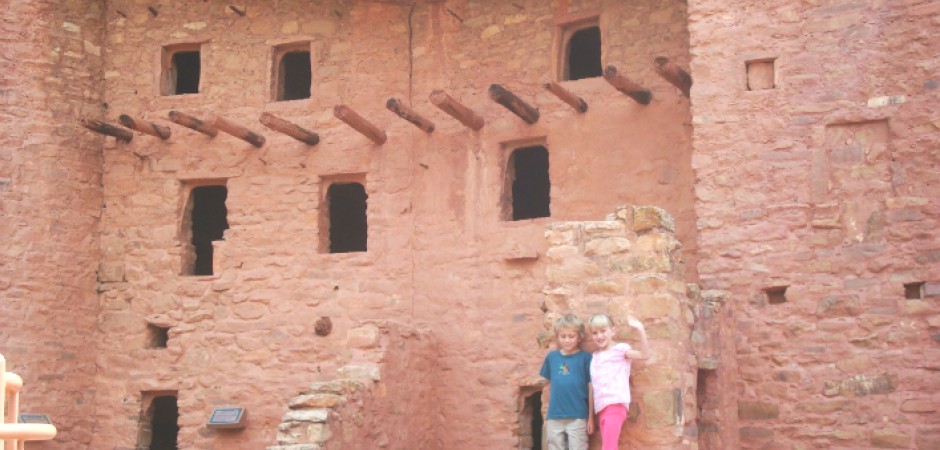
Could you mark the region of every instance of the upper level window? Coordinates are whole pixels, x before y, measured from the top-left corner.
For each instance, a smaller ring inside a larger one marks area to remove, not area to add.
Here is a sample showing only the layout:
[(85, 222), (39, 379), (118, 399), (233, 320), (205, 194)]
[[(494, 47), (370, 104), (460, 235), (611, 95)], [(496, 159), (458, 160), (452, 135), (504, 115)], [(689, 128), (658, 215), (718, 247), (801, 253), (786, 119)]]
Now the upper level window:
[(550, 193), (551, 185), (549, 175), (549, 157), (548, 150), (542, 145), (515, 149), (509, 157), (507, 171), (507, 186), (509, 195), (504, 206), (504, 219), (513, 221), (543, 217), (550, 217)]
[(562, 57), (563, 63), (563, 69), (562, 80), (575, 80), (602, 76), (601, 49), (601, 36), (600, 29), (595, 20), (591, 25), (567, 29), (562, 33), (565, 38)]
[(162, 95), (194, 94), (199, 92), (201, 76), (201, 44), (182, 44), (164, 47), (162, 58)]
[(321, 216), (321, 249), (329, 253), (367, 252), (368, 235), (367, 202), (368, 196), (365, 190), (365, 177), (361, 174), (336, 177), (324, 180), (328, 185), (324, 200), (325, 204), (322, 208), (323, 212)]
[(307, 99), (311, 97), (312, 73), (311, 54), (309, 42), (300, 44), (293, 44), (276, 47), (274, 54), (274, 99), (278, 101), (290, 100)]
[(227, 189), (223, 181), (217, 185), (205, 185), (193, 187), (189, 192), (189, 197), (184, 211), (182, 237), (184, 249), (182, 275), (214, 275), (214, 251), (213, 242), (223, 240), (225, 230), (229, 228), (226, 205)]

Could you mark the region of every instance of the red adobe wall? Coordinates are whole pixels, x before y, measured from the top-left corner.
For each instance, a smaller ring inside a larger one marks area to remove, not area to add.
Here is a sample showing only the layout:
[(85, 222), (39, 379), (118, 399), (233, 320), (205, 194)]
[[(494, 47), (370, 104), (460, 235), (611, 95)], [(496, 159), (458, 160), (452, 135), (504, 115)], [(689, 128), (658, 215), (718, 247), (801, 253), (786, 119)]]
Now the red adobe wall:
[(102, 201), (100, 140), (77, 127), (79, 115), (99, 115), (101, 108), (101, 9), (97, 3), (34, 1), (30, 2), (4, 2), (0, 17), (0, 62), (3, 74), (0, 84), (0, 213), (0, 340), (0, 353), (6, 358), (9, 370), (22, 376), (26, 387), (21, 394), (21, 411), (48, 414), (58, 427), (60, 440), (70, 444), (64, 448), (82, 448), (90, 441), (93, 428), (95, 358), (94, 339), (97, 306), (96, 273), (98, 266), (98, 227)]
[[(175, 125), (166, 143), (145, 135), (105, 149), (105, 212), (102, 223), (102, 258), (108, 274), (101, 284), (99, 387), (95, 421), (101, 429), (121, 431), (95, 436), (93, 448), (134, 447), (144, 392), (177, 392), (180, 409), (180, 443), (191, 448), (211, 448), (220, 442), (249, 449), (272, 445), (288, 401), (311, 382), (332, 380), (350, 360), (348, 333), (363, 320), (392, 318), (429, 329), (438, 346), (436, 393), (423, 399), (445, 413), (433, 418), (435, 438), (442, 448), (508, 448), (518, 443), (520, 386), (537, 372), (543, 353), (533, 338), (541, 328), (545, 263), (529, 257), (545, 250), (544, 229), (550, 221), (599, 219), (619, 205), (633, 203), (661, 205), (676, 217), (679, 238), (687, 244), (686, 272), (694, 275), (694, 225), (688, 101), (651, 71), (653, 57), (664, 55), (687, 67), (684, 3), (613, 4), (609, 2), (547, 3), (466, 2), (402, 4), (397, 2), (277, 2), (248, 2), (245, 17), (216, 2), (184, 2), (170, 6), (123, 0), (105, 12), (107, 53), (105, 79), (108, 120), (124, 113), (165, 124), (168, 111), (176, 110), (202, 117), (215, 112), (265, 135), (268, 143), (260, 150), (223, 133), (212, 139)], [(582, 116), (540, 87), (552, 77), (553, 37), (561, 22), (599, 13), (606, 60), (653, 90), (654, 103), (642, 108), (598, 78), (564, 83), (591, 105)], [(226, 178), (229, 229), (216, 247), (216, 276), (182, 278), (180, 233), (187, 185)], [(320, 252), (321, 200), (332, 176), (356, 173), (368, 192), (369, 252), (328, 255)], [(552, 186), (551, 217), (510, 223), (499, 219), (510, 149), (538, 142), (549, 148)], [(314, 95), (309, 101), (269, 102), (272, 47), (309, 39), (314, 50)], [(161, 45), (204, 41), (201, 94), (167, 97), (155, 96)], [(426, 100), (433, 89), (443, 89), (482, 115), (487, 123), (480, 132), (469, 131)], [(528, 126), (485, 96), (491, 83), (500, 83), (540, 108), (540, 122)], [(266, 110), (320, 132), (321, 143), (313, 148), (263, 128), (256, 120)], [(204, 428), (212, 406), (247, 406), (252, 424), (244, 432), (224, 434)], [(378, 147), (331, 115), (334, 104), (346, 103), (387, 132), (388, 142)], [(389, 97), (400, 97), (438, 125), (430, 136), (384, 110)], [(147, 322), (170, 327), (168, 349), (146, 349)], [(312, 334), (313, 323), (323, 315), (332, 318), (333, 332), (324, 338)], [(478, 432), (482, 421), (491, 432)]]
[[(690, 2), (689, 13), (692, 55), (695, 190), (699, 233), (699, 270), (703, 288), (731, 291), (725, 351), (718, 369), (716, 392), (735, 392), (720, 400), (725, 421), (707, 433), (720, 435), (721, 448), (937, 448), (940, 443), (940, 389), (938, 369), (940, 254), (940, 174), (937, 170), (940, 133), (936, 105), (939, 98), (940, 3), (916, 0), (903, 2)], [(773, 88), (747, 91), (746, 61), (774, 61), (772, 84), (752, 67), (751, 86)], [(786, 302), (770, 303), (764, 289), (786, 286)], [(925, 289), (905, 295), (905, 283), (926, 282)]]

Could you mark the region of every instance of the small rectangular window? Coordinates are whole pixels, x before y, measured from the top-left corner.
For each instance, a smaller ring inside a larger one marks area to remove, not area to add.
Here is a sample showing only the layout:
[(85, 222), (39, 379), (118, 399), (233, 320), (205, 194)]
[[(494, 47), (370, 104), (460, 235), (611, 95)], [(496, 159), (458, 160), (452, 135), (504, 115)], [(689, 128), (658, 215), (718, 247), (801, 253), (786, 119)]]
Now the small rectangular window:
[(162, 95), (194, 94), (199, 92), (201, 77), (201, 44), (181, 44), (177, 45), (164, 47), (163, 51), (162, 86)]
[(227, 189), (225, 185), (203, 185), (193, 187), (189, 191), (181, 234), (181, 238), (184, 249), (183, 275), (213, 275), (214, 259), (213, 241), (223, 240), (225, 230), (229, 228), (227, 217), (227, 208), (225, 204), (227, 197)]
[(151, 324), (147, 324), (148, 343), (147, 348), (166, 348), (168, 343), (169, 335), (169, 327), (163, 327)]
[(601, 33), (598, 16), (586, 19), (579, 19), (562, 25), (558, 33), (560, 37), (560, 45), (557, 56), (559, 72), (558, 79), (562, 81), (599, 77), (603, 75), (602, 56)]
[(322, 247), (330, 253), (340, 253), (363, 252), (367, 251), (368, 232), (367, 217), (367, 196), (363, 182), (332, 180), (327, 189), (324, 208), (325, 216), (321, 222), (321, 230), (328, 231), (320, 236), (326, 235)]
[(760, 90), (774, 89), (776, 85), (774, 61), (776, 60), (772, 59), (765, 59), (746, 61), (746, 68), (747, 90), (751, 91)]
[(506, 171), (507, 177), (506, 183), (509, 196), (504, 196), (505, 203), (503, 208), (504, 220), (510, 220), (514, 221), (544, 217), (550, 217), (550, 194), (551, 186), (549, 174), (549, 159), (548, 150), (542, 145), (519, 148), (513, 151), (509, 158)]
[(772, 304), (781, 304), (787, 302), (786, 293), (788, 286), (777, 286), (773, 287), (769, 287), (763, 290), (766, 296), (767, 303)]
[(301, 43), (275, 47), (274, 56), (274, 73), (272, 78), (274, 82), (274, 100), (279, 101), (306, 99), (311, 98), (312, 74), (310, 43)]
[(924, 290), (925, 282), (915, 282), (911, 283), (904, 283), (905, 295), (905, 299), (921, 299), (925, 296), (923, 294)]

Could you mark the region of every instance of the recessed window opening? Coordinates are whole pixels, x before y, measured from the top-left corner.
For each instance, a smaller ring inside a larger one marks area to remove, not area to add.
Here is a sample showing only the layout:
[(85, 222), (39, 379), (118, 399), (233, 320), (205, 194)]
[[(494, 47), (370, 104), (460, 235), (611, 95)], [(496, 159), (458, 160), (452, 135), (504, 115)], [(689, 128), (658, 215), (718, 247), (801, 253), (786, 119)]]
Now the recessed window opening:
[(139, 443), (137, 449), (162, 450), (177, 450), (177, 444), (179, 429), (178, 423), (179, 415), (176, 395), (160, 395), (153, 398), (142, 421), (138, 439)]
[(509, 158), (507, 172), (511, 180), (511, 220), (515, 221), (550, 216), (550, 187), (548, 151), (543, 145), (516, 149)]
[(601, 49), (601, 34), (598, 26), (591, 26), (574, 32), (566, 44), (565, 59), (564, 80), (577, 80), (602, 76)]
[(769, 287), (764, 290), (764, 292), (767, 298), (767, 302), (770, 304), (781, 304), (787, 302), (787, 299), (785, 295), (788, 286), (779, 286), (775, 287)]
[(520, 450), (543, 450), (543, 429), (544, 423), (542, 413), (542, 408), (541, 391), (535, 391), (524, 397), (522, 410), (520, 414)]
[(201, 53), (199, 44), (186, 44), (163, 48), (163, 95), (195, 94), (199, 92), (201, 73)]
[(751, 91), (773, 89), (775, 88), (775, 72), (774, 59), (765, 59), (746, 61), (746, 68), (747, 90)]
[(524, 416), (529, 416), (529, 429), (532, 440), (532, 450), (542, 450), (542, 428), (544, 424), (542, 417), (542, 392), (536, 392), (525, 398), (525, 403)]
[(162, 327), (151, 324), (147, 324), (148, 344), (148, 348), (166, 348), (168, 343), (169, 335), (168, 336), (169, 328), (167, 327)]
[(363, 185), (359, 183), (333, 183), (328, 188), (327, 197), (329, 216), (329, 253), (365, 252), (367, 248), (367, 196)]
[(924, 290), (925, 282), (915, 282), (913, 283), (908, 283), (904, 284), (905, 294), (905, 299), (922, 299), (924, 296)]
[(225, 203), (227, 196), (227, 187), (220, 185), (202, 186), (193, 188), (190, 194), (189, 209), (191, 224), (191, 246), (193, 254), (192, 268), (188, 275), (213, 275), (213, 241), (223, 240), (224, 230), (230, 228), (227, 219), (227, 209)]
[(310, 55), (309, 51), (290, 51), (282, 55), (278, 68), (278, 79), (277, 100), (289, 100), (306, 99), (311, 97), (311, 83), (312, 79)]

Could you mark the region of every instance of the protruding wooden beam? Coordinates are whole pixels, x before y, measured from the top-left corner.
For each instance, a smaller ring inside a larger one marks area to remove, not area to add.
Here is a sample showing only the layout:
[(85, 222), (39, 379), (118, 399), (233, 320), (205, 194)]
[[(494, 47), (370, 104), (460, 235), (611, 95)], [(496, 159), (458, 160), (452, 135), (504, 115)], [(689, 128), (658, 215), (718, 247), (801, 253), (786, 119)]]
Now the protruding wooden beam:
[(171, 135), (171, 128), (142, 120), (137, 120), (126, 114), (119, 115), (119, 121), (126, 127), (142, 133), (154, 136), (164, 140), (168, 139)]
[(612, 65), (608, 65), (605, 69), (603, 75), (606, 80), (619, 91), (627, 95), (642, 105), (647, 105), (651, 102), (652, 96), (651, 91), (634, 82), (625, 76), (619, 73), (617, 68)]
[(386, 133), (362, 117), (346, 105), (336, 105), (334, 108), (334, 116), (353, 128), (371, 140), (378, 145), (384, 144), (387, 139)]
[(433, 123), (405, 105), (399, 100), (391, 97), (386, 104), (387, 108), (394, 113), (427, 133), (432, 133), (435, 127)]
[(512, 112), (530, 125), (536, 123), (540, 116), (538, 108), (533, 107), (522, 100), (510, 91), (498, 84), (492, 84), (488, 91), (490, 98), (507, 109)]
[(259, 119), (260, 123), (269, 128), (287, 135), (296, 139), (309, 145), (317, 145), (320, 139), (317, 133), (305, 129), (297, 125), (268, 112), (263, 112)]
[(82, 126), (92, 131), (102, 134), (115, 137), (117, 139), (124, 142), (130, 142), (133, 137), (133, 133), (129, 130), (112, 125), (107, 123), (92, 119), (88, 119), (82, 118), (81, 121)]
[(265, 143), (265, 137), (248, 129), (223, 117), (216, 115), (210, 115), (206, 121), (219, 130), (245, 141), (258, 148), (262, 147)]
[(175, 111), (170, 111), (168, 114), (168, 118), (173, 122), (191, 129), (211, 137), (215, 137), (218, 133), (218, 129), (211, 125), (201, 120), (189, 115)]
[(449, 115), (453, 117), (469, 128), (476, 130), (480, 130), (484, 124), (484, 119), (469, 108), (456, 101), (443, 91), (439, 90), (434, 90), (429, 97), (431, 102), (440, 109)]
[(654, 59), (654, 68), (656, 72), (670, 83), (679, 89), (686, 97), (690, 97), (690, 91), (693, 81), (690, 74), (673, 63), (668, 58), (660, 56)]
[(550, 92), (564, 102), (568, 104), (580, 113), (586, 112), (588, 108), (588, 104), (581, 98), (575, 95), (556, 82), (549, 82), (544, 84), (544, 87)]

